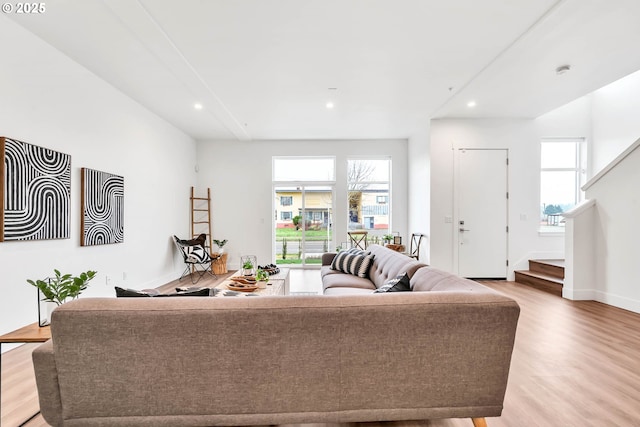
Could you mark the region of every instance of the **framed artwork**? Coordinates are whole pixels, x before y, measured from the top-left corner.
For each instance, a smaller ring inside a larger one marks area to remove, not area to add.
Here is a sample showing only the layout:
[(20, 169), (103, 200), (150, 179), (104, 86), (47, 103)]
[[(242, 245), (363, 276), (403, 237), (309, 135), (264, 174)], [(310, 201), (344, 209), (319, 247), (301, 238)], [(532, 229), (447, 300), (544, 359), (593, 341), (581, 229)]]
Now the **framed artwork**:
[(2, 180), (0, 187), (0, 201), (2, 214), (0, 218), (0, 241), (21, 240), (41, 240), (69, 238), (71, 178), (71, 156), (60, 152), (4, 137), (0, 137), (0, 176)]
[(81, 168), (81, 246), (87, 246), (120, 243), (124, 242), (124, 177), (88, 168)]

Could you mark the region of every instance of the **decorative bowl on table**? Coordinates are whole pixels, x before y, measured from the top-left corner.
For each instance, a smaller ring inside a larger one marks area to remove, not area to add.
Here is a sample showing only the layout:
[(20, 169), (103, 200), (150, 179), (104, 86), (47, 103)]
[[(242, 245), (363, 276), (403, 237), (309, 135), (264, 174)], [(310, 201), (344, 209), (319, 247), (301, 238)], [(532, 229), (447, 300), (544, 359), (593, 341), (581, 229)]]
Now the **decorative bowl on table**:
[(242, 284), (249, 284), (253, 285), (256, 284), (256, 278), (253, 276), (233, 276), (228, 279), (230, 280), (237, 283)]
[(258, 287), (258, 286), (254, 284), (244, 284), (236, 282), (227, 285), (227, 288), (230, 290), (242, 292), (252, 292), (259, 288)]

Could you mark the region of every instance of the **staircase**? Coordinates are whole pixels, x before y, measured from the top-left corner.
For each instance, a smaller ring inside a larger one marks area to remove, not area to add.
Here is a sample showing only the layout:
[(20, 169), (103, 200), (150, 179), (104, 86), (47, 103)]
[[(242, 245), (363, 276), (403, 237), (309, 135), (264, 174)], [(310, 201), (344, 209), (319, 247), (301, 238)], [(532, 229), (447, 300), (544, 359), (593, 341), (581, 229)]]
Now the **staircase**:
[(562, 259), (552, 259), (548, 260), (529, 260), (529, 270), (523, 270), (515, 271), (515, 282), (533, 287), (551, 293), (558, 296), (562, 296), (562, 291), (564, 276), (564, 269), (565, 261)]

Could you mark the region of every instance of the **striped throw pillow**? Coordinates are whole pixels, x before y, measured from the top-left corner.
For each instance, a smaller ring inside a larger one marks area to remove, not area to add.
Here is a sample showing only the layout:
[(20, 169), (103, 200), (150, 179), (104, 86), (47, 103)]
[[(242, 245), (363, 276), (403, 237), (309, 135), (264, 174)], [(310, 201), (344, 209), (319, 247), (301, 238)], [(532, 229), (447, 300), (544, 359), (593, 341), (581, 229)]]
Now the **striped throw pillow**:
[(373, 263), (374, 255), (369, 253), (363, 254), (351, 253), (347, 251), (344, 251), (337, 254), (332, 261), (331, 269), (358, 276), (358, 277), (367, 278), (370, 267)]

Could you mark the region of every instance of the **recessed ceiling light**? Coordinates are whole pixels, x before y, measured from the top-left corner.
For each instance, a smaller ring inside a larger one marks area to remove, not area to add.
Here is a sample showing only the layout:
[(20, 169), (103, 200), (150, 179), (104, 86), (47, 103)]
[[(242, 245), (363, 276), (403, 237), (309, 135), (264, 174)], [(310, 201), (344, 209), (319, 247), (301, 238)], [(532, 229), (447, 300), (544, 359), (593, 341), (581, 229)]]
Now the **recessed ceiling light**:
[(203, 109), (203, 105), (199, 103), (195, 103), (197, 104), (194, 104), (194, 108), (197, 110), (201, 110)]
[(476, 101), (470, 101), (467, 103), (467, 107), (472, 108), (476, 106)]
[(567, 72), (571, 69), (571, 66), (569, 65), (564, 65), (557, 67), (556, 70), (555, 69), (557, 75), (561, 75)]
[(332, 102), (327, 102), (326, 104), (326, 108), (329, 109), (333, 109), (334, 107), (334, 103)]

